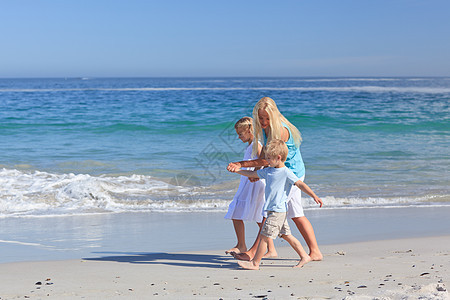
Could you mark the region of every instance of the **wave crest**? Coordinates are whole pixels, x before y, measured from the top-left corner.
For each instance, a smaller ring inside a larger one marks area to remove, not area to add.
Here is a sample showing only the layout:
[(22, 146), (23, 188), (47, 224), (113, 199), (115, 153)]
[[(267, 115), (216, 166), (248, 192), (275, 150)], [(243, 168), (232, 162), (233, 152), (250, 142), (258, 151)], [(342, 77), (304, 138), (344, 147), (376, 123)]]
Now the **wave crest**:
[[(146, 212), (150, 211), (167, 212), (210, 211), (220, 211), (225, 212), (237, 186), (224, 185), (210, 186), (202, 186), (196, 183), (195, 178), (186, 174), (179, 174), (167, 182), (150, 176), (141, 175), (119, 176), (94, 176), (86, 174), (55, 174), (38, 171), (31, 172), (16, 170), (0, 169), (0, 217), (79, 215), (83, 214), (129, 212)], [(390, 207), (428, 205), (435, 206), (450, 205), (450, 195), (433, 195), (418, 197), (393, 197), (389, 198), (381, 197), (336, 197), (329, 195), (323, 195), (324, 209), (347, 209), (367, 207)], [(318, 209), (317, 205), (305, 195), (302, 199), (305, 209)]]

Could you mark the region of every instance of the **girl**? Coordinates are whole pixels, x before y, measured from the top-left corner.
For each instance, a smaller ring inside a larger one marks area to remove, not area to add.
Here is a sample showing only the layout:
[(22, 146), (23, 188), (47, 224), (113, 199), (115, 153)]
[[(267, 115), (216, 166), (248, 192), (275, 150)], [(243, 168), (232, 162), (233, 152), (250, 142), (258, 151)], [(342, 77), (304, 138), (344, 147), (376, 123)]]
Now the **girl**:
[[(237, 239), (237, 245), (234, 247), (226, 251), (225, 253), (235, 255), (247, 251), (247, 247), (245, 241), (245, 230), (244, 221), (256, 221), (261, 228), (262, 216), (262, 209), (264, 202), (264, 197), (265, 181), (250, 182), (246, 176), (241, 176), (239, 187), (232, 201), (229, 206), (228, 212), (225, 217), (225, 219), (232, 219)], [(244, 156), (244, 161), (257, 158), (261, 152), (262, 148), (262, 144), (256, 141), (256, 146), (252, 141), (254, 140), (252, 118), (248, 117), (244, 117), (235, 123), (235, 129), (238, 136), (241, 141), (248, 144)], [(274, 256), (276, 252), (272, 243), (269, 249), (268, 256)], [(253, 150), (255, 154), (251, 154)]]
[[(297, 128), (286, 119), (279, 111), (273, 99), (266, 97), (262, 97), (255, 106), (253, 111), (254, 125), (255, 123), (254, 141), (262, 141), (265, 145), (273, 139), (280, 139), (284, 141), (288, 148), (288, 154), (285, 166), (292, 170), (303, 182), (305, 174), (305, 168), (300, 151), (301, 135)], [(312, 260), (320, 261), (323, 257), (318, 246), (312, 225), (304, 215), (301, 200), (301, 191), (296, 187), (292, 187), (288, 199), (288, 211), (287, 216), (293, 220), (308, 245), (310, 252), (310, 256)], [(264, 151), (261, 151), (258, 159), (251, 161), (245, 161), (230, 163), (226, 169), (233, 172), (240, 167), (252, 167), (267, 166), (268, 164), (264, 157)], [(254, 257), (259, 240), (259, 236), (249, 251), (235, 255), (235, 258), (243, 260), (250, 260)], [(253, 155), (259, 152), (253, 142)]]

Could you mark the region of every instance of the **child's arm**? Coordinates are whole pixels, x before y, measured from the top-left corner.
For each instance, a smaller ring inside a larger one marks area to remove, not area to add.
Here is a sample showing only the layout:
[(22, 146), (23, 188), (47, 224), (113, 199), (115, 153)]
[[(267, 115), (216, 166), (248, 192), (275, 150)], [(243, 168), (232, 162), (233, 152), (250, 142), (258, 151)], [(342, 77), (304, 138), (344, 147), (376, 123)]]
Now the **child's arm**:
[(240, 168), (249, 167), (254, 167), (258, 168), (268, 166), (268, 162), (264, 159), (265, 155), (264, 150), (262, 146), (258, 145), (258, 158), (259, 159), (236, 162), (232, 162), (227, 166), (227, 170), (230, 172), (235, 172), (239, 170)]
[(318, 204), (320, 204), (320, 207), (322, 207), (323, 203), (321, 199), (314, 193), (308, 185), (306, 185), (303, 181), (299, 180), (295, 183), (296, 186), (311, 197), (312, 197), (314, 201)]
[(260, 159), (246, 161), (234, 162), (229, 163), (228, 167), (227, 165), (227, 170), (231, 172), (237, 172), (235, 171), (243, 167), (257, 167), (268, 166), (268, 162), (264, 159), (258, 158)]
[(236, 173), (237, 173), (244, 176), (251, 178), (259, 178), (258, 174), (257, 176), (257, 171), (240, 170), (240, 169), (235, 172)]

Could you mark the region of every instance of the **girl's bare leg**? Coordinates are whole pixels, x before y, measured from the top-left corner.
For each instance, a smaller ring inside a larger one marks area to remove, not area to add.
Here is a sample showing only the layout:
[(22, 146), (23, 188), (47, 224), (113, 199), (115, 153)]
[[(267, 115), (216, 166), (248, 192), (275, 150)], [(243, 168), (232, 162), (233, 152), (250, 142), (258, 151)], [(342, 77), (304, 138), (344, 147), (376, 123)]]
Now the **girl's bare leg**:
[(259, 268), (260, 263), (263, 256), (267, 251), (268, 241), (271, 239), (265, 236), (261, 236), (260, 239), (259, 245), (258, 245), (256, 253), (254, 257), (251, 261), (238, 261), (238, 264), (243, 268), (251, 270), (258, 270)]
[(320, 261), (324, 258), (318, 246), (315, 235), (314, 230), (309, 220), (304, 216), (302, 217), (292, 218), (292, 219), (296, 225), (302, 235), (308, 246), (310, 251), (309, 255), (312, 261)]
[(265, 219), (264, 218), (262, 223), (258, 223), (259, 229), (257, 236), (254, 243), (251, 247), (251, 248), (246, 251), (239, 253), (234, 253), (232, 252), (233, 257), (239, 260), (247, 261), (251, 261), (255, 255), (260, 241), (260, 232)]
[(237, 245), (229, 250), (225, 251), (226, 254), (233, 253), (241, 253), (247, 251), (247, 249), (245, 241), (245, 226), (243, 221), (241, 220), (236, 220), (232, 219), (237, 239)]

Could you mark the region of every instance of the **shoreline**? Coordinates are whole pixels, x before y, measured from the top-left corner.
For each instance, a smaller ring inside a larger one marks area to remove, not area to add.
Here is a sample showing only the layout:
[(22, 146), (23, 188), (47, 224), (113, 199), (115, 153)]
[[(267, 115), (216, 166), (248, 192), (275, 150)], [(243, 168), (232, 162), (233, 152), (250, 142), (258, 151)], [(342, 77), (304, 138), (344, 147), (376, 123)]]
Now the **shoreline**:
[[(235, 245), (235, 235), (231, 221), (225, 220), (223, 212), (149, 213), (134, 213), (108, 214), (42, 218), (20, 218), (0, 219), (2, 255), (0, 257), (0, 263), (27, 261), (69, 260), (97, 256), (103, 253), (124, 252), (163, 252), (224, 251)], [(391, 239), (447, 235), (450, 227), (450, 206), (442, 207), (365, 208), (346, 210), (307, 210), (306, 215), (312, 224), (320, 247), (325, 245)], [(246, 239), (249, 247), (253, 241), (258, 229), (256, 224), (246, 222)], [(293, 234), (305, 245), (300, 233), (290, 221)], [(288, 244), (279, 239), (274, 242), (277, 247)]]
[(140, 252), (104, 253), (95, 257), (72, 260), (28, 262), (2, 263), (0, 296), (1, 299), (29, 298), (33, 299), (77, 299), (81, 298), (96, 299), (103, 297), (108, 299), (123, 298), (141, 299), (151, 297), (157, 297), (171, 299), (194, 299), (198, 298), (211, 299), (281, 299), (372, 299), (379, 296), (385, 299), (399, 299), (406, 296), (410, 299), (449, 299), (450, 275), (450, 235), (441, 236), (383, 240), (325, 245), (321, 247), (325, 259), (321, 262), (311, 262), (300, 269), (290, 268), (298, 261), (295, 252), (289, 247), (278, 247), (278, 259), (264, 259), (259, 271), (251, 271), (240, 269), (233, 257), (225, 255), (223, 251), (214, 251), (160, 252), (156, 253)]

